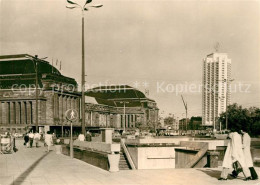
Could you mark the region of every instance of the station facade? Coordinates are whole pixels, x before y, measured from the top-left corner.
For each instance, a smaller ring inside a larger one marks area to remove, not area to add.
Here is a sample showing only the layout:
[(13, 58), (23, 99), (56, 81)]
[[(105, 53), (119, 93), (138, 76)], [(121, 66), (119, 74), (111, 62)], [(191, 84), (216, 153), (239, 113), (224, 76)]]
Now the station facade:
[[(59, 70), (48, 63), (48, 62), (27, 54), (22, 54), (18, 55), (12, 55), (0, 56), (0, 132), (23, 133), (31, 129), (36, 129), (36, 113), (38, 116), (38, 125), (40, 131), (49, 130), (55, 131), (61, 135), (68, 134), (70, 124), (65, 117), (65, 112), (69, 109), (75, 109), (80, 114), (81, 94), (78, 90), (77, 82), (73, 79), (62, 75)], [(128, 128), (134, 128), (147, 125), (152, 122), (157, 122), (158, 118), (158, 109), (155, 101), (148, 98), (140, 91), (129, 86), (123, 85), (119, 86), (100, 87), (88, 90), (85, 95), (95, 98), (97, 103), (85, 103), (85, 109), (86, 129), (90, 130), (102, 127), (112, 127), (117, 129)], [(73, 123), (74, 130), (80, 132), (81, 128), (81, 117)], [(38, 115), (36, 111), (36, 99), (38, 102)], [(36, 84), (38, 84), (38, 91), (36, 94)]]

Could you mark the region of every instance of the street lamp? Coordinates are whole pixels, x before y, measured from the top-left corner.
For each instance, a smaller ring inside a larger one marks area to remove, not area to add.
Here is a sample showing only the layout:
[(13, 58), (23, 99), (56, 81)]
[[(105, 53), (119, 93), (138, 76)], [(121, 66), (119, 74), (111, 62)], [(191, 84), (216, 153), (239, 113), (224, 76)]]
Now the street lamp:
[(225, 119), (226, 123), (226, 131), (228, 127), (228, 93), (229, 91), (228, 82), (231, 82), (235, 80), (233, 79), (228, 80), (230, 79), (224, 79), (224, 82), (226, 82), (226, 121)]
[(81, 88), (82, 94), (81, 109), (82, 127), (82, 132), (85, 136), (86, 129), (85, 131), (85, 56), (84, 39), (84, 11), (88, 11), (89, 7), (98, 8), (102, 7), (104, 5), (96, 5), (88, 6), (86, 5), (92, 2), (92, 0), (86, 0), (82, 5), (72, 0), (67, 0), (67, 1), (69, 4), (65, 7), (70, 9), (79, 8), (80, 8), (82, 12), (82, 74), (81, 78), (82, 78)]
[(125, 133), (126, 121), (126, 117), (125, 119), (126, 114), (125, 105), (126, 104), (130, 103), (126, 101), (121, 101), (120, 104), (123, 104), (124, 108), (124, 112), (123, 125), (123, 130)]
[(46, 57), (39, 59), (38, 59), (38, 55), (35, 55), (35, 57), (28, 56), (24, 56), (27, 58), (32, 61), (33, 61), (35, 73), (35, 87), (36, 91), (35, 93), (36, 109), (36, 121), (35, 125), (36, 129), (36, 132), (39, 132), (38, 116), (38, 98), (39, 100), (38, 96), (39, 98), (38, 89), (38, 60), (41, 60), (48, 58)]

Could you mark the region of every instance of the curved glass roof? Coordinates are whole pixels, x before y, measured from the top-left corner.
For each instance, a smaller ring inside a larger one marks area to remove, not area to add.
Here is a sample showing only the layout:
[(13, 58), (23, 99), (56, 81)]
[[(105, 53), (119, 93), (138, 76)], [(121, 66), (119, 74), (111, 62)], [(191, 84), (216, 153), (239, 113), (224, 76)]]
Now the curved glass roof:
[(146, 101), (154, 102), (154, 100), (152, 100), (146, 97), (144, 93), (130, 86), (126, 85), (114, 85), (112, 86), (102, 86), (87, 90), (85, 93), (86, 96), (94, 97), (99, 104), (102, 104), (112, 106), (123, 107), (125, 101), (125, 106), (130, 107), (135, 107), (140, 106), (142, 102), (148, 102)]
[(43, 81), (55, 81), (59, 83), (69, 83), (77, 86), (77, 82), (72, 78), (66, 77), (61, 74), (58, 69), (53, 66), (46, 61), (39, 59), (27, 54), (20, 54), (18, 55), (10, 55), (0, 56), (0, 88), (5, 89), (11, 88), (15, 85), (26, 85), (26, 87), (36, 83), (36, 62), (37, 64), (38, 80), (38, 84), (43, 88)]
[[(35, 73), (35, 60), (32, 59), (35, 58), (31, 56), (26, 54), (22, 54), (20, 55), (12, 55), (0, 56), (0, 75), (4, 75), (21, 74), (28, 74)], [(39, 59), (37, 59), (38, 63), (37, 67), (38, 69), (38, 74), (46, 73), (50, 73), (54, 74), (61, 75), (61, 74), (56, 68), (51, 65), (46, 61)]]

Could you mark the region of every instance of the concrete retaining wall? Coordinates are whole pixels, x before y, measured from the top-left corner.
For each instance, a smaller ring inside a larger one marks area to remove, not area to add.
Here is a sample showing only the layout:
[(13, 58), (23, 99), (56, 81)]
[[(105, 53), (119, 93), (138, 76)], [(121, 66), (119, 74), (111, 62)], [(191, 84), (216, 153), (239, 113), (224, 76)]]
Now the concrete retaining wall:
[[(107, 153), (105, 153), (83, 149), (74, 147), (73, 152), (74, 150), (74, 158), (81, 160), (87, 163), (105, 170), (109, 170), (109, 165)], [(62, 153), (69, 156), (70, 154), (70, 147), (67, 145), (63, 145), (62, 149)]]
[(112, 144), (101, 142), (96, 142), (80, 141), (76, 140), (73, 142), (73, 146), (75, 146), (81, 148), (88, 149), (96, 151), (108, 153), (117, 152), (119, 153), (120, 151), (120, 144)]
[(126, 144), (172, 144), (179, 145), (181, 141), (188, 141), (191, 139), (187, 137), (165, 138), (158, 138), (148, 137), (146, 138), (130, 139), (125, 141)]
[(175, 168), (175, 151), (173, 146), (165, 147), (160, 147), (158, 146), (154, 147), (150, 146), (146, 147), (142, 145), (138, 146), (134, 146), (128, 145), (127, 148), (130, 155), (137, 169), (160, 169)]

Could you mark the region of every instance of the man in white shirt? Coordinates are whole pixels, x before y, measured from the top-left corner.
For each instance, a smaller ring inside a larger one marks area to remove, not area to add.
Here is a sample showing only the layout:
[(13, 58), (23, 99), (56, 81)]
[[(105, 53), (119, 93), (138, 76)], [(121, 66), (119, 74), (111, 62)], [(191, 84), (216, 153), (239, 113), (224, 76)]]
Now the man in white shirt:
[(80, 133), (82, 134), (79, 134), (78, 139), (80, 141), (84, 141), (85, 139), (85, 138), (84, 134)]
[(251, 152), (251, 146), (250, 148), (251, 144), (251, 138), (248, 133), (242, 130), (241, 130), (243, 145), (243, 150), (245, 158), (245, 160), (246, 164), (250, 171), (252, 180), (257, 180), (258, 178), (258, 176), (254, 168), (253, 163)]
[(41, 136), (37, 131), (34, 135), (35, 145), (36, 143), (36, 149), (38, 146), (39, 141), (41, 137)]
[(227, 147), (227, 150), (226, 150), (223, 162), (223, 169), (221, 175), (221, 177), (217, 180), (227, 180), (228, 173), (229, 169), (235, 168), (233, 167), (234, 163), (236, 163), (240, 164), (241, 167), (244, 175), (245, 176), (245, 180), (250, 180), (250, 173), (246, 166), (244, 154), (242, 148), (242, 140), (240, 135), (236, 132), (231, 132), (229, 135), (230, 139), (231, 139)]

